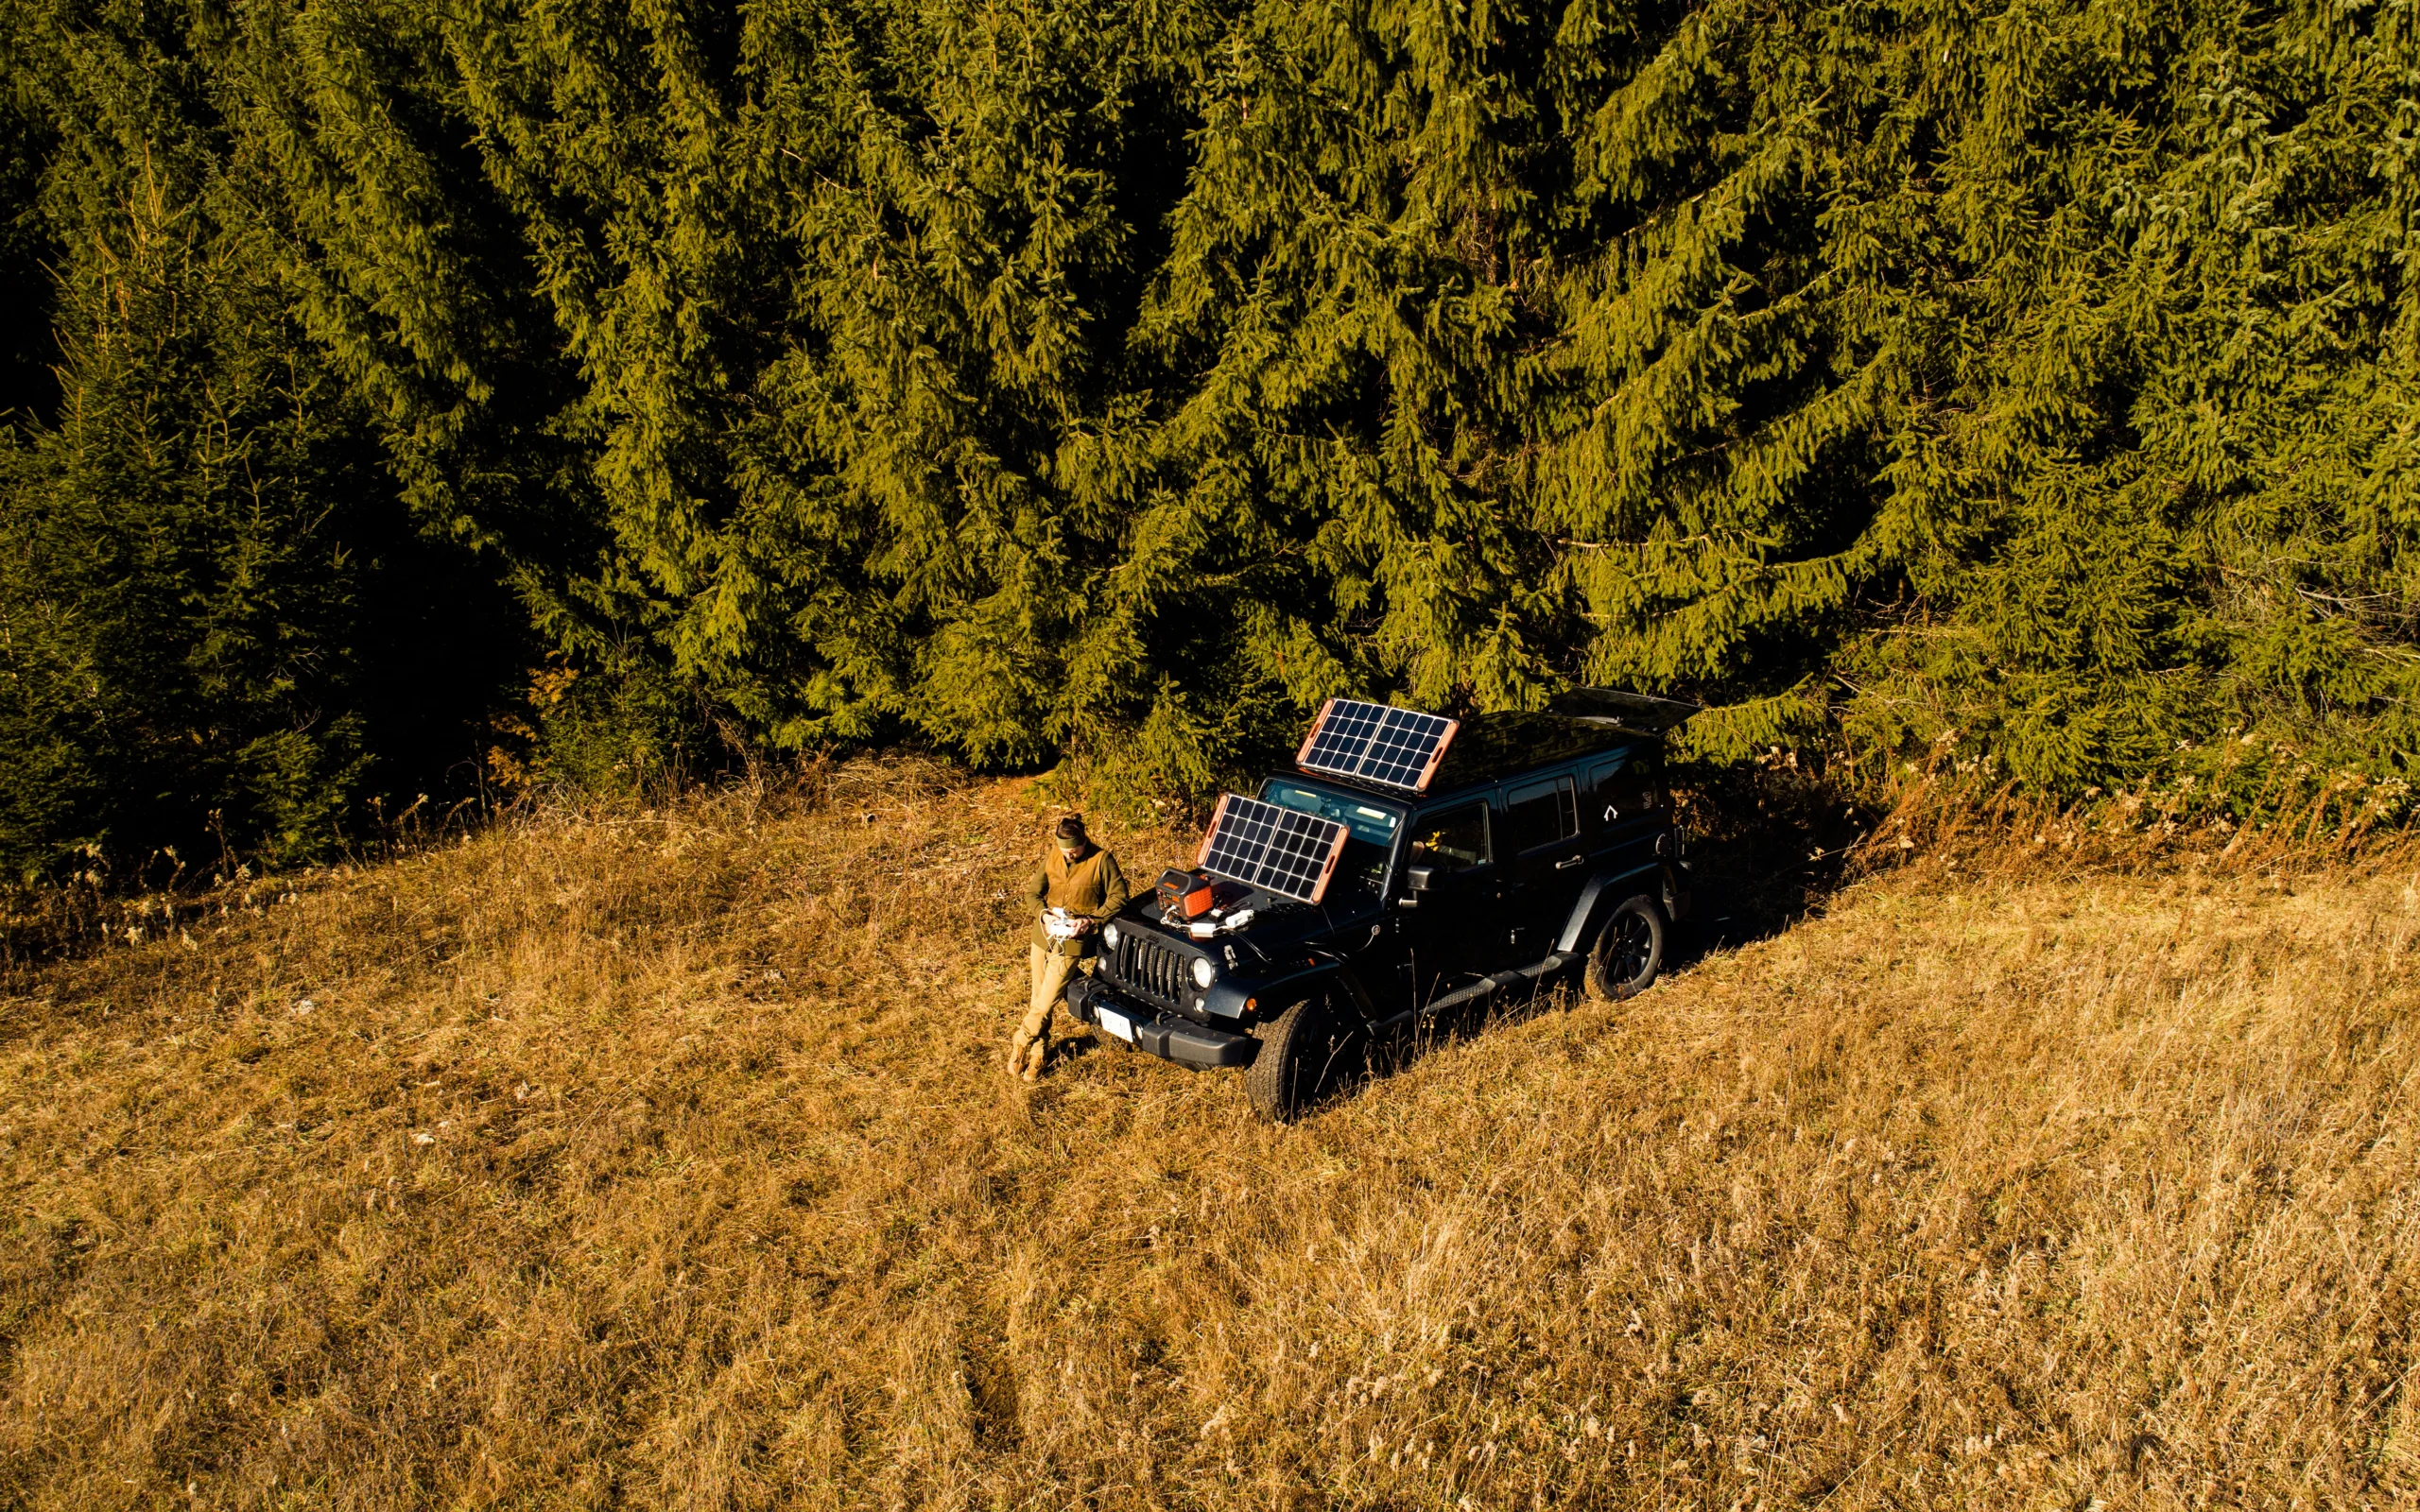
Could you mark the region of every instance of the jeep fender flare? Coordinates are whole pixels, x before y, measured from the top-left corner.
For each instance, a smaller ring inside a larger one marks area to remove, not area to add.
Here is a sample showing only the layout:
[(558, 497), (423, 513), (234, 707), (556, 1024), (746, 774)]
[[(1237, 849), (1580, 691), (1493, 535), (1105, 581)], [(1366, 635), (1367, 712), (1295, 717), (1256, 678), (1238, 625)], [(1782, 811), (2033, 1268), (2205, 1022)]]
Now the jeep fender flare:
[(1248, 984), (1220, 978), (1208, 994), (1209, 1010), (1223, 1018), (1242, 1018), (1246, 999), (1255, 1000), (1254, 1012), (1272, 1017), (1294, 1001), (1335, 985), (1367, 1022), (1376, 1018), (1376, 1008), (1364, 984), (1347, 962), (1323, 960), (1279, 976)]
[(1557, 953), (1570, 954), (1582, 950), (1596, 929), (1628, 898), (1642, 893), (1658, 897), (1669, 915), (1675, 913), (1674, 900), (1686, 895), (1687, 885), (1663, 860), (1653, 860), (1628, 868), (1599, 872), (1589, 879), (1555, 943)]

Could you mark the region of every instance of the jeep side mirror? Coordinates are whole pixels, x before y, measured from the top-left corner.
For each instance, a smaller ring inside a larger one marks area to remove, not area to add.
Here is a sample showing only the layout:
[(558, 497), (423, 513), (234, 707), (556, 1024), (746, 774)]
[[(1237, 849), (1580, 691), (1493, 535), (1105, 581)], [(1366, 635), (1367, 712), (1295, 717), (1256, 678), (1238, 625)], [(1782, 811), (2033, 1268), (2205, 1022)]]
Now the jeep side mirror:
[(1406, 875), (1408, 890), (1414, 893), (1425, 892), (1430, 888), (1434, 875), (1434, 868), (1426, 866), (1416, 866), (1408, 868)]

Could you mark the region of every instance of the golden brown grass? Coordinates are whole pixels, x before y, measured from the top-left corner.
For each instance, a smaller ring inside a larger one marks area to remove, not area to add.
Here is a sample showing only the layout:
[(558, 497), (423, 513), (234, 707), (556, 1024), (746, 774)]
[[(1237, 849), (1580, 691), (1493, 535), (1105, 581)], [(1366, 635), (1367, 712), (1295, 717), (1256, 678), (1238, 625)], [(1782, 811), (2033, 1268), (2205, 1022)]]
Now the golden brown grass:
[[(0, 1250), (0, 1505), (158, 1506), (1792, 1506), (2386, 1505), (2420, 1493), (2420, 1408), (2411, 1388), (2419, 1228), (2414, 879), (2342, 868), (2291, 880), (2029, 874), (1968, 883), (1918, 868), (1854, 885), (1818, 919), (1703, 959), (1632, 1005), (1552, 1005), (1434, 1050), (1291, 1130), (1253, 1123), (1236, 1079), (1086, 1049), (1025, 1096), (995, 1069), (1024, 967), (1009, 889), (1046, 820), (1019, 787), (895, 766), (845, 771), (815, 812), (769, 816), (734, 797), (644, 819), (554, 817), (372, 870), (284, 883), (298, 894), (20, 977), (0, 1009), (0, 1134), (9, 1202)], [(1146, 876), (1180, 836), (1116, 836)]]

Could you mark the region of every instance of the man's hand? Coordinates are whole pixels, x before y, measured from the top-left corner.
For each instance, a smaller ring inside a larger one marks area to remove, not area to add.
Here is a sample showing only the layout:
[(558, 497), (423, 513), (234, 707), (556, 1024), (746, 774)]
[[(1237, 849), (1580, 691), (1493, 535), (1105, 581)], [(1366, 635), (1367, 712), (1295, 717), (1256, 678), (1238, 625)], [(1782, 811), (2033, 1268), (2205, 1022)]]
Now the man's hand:
[(1099, 922), (1092, 917), (1083, 917), (1076, 919), (1076, 929), (1079, 936), (1090, 935), (1096, 932)]

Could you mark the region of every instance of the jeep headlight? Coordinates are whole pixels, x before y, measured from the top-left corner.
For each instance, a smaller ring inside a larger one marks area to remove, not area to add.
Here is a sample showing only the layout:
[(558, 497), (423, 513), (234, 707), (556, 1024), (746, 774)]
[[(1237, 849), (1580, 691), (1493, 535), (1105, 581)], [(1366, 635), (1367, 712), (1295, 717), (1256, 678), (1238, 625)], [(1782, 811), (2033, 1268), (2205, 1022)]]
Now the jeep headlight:
[(1120, 931), (1116, 923), (1113, 921), (1106, 924), (1102, 931), (1102, 940), (1112, 952), (1117, 949), (1120, 939)]
[(1191, 974), (1198, 987), (1205, 990), (1211, 987), (1216, 977), (1216, 969), (1212, 961), (1205, 957), (1198, 957), (1192, 962)]

